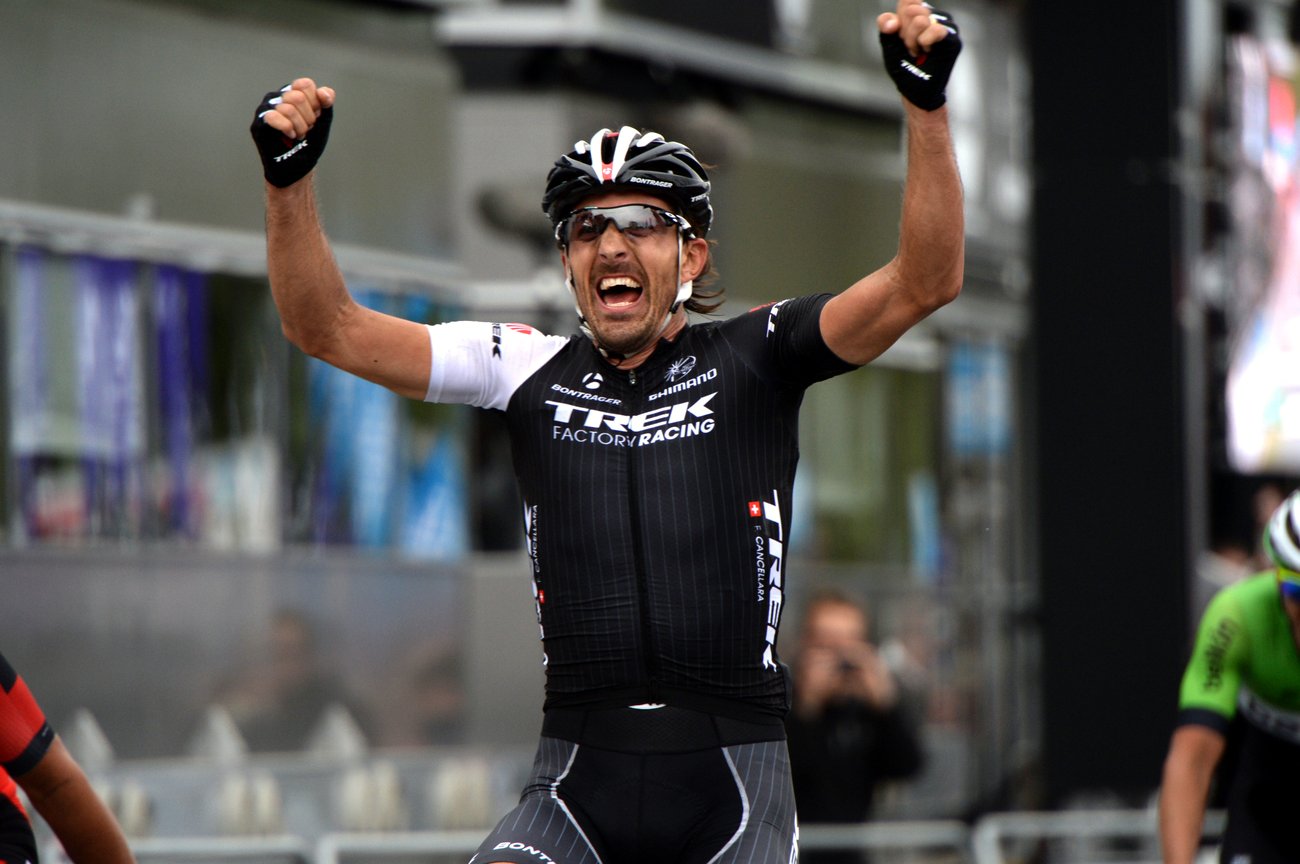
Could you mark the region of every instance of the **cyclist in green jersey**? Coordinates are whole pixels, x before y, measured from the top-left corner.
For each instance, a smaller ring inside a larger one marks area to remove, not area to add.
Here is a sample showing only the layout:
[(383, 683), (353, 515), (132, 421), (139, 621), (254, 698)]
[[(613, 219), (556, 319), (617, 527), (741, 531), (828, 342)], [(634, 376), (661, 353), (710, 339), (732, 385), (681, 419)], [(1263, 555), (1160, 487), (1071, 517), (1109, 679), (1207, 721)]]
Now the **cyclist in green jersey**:
[(1159, 814), (1164, 864), (1191, 864), (1197, 854), (1211, 781), (1226, 749), (1230, 724), (1241, 737), (1232, 777), (1225, 777), (1227, 821), (1220, 852), (1220, 864), (1293, 864), (1300, 861), (1300, 831), (1295, 830), (1295, 802), (1300, 799), (1300, 490), (1287, 497), (1265, 528), (1264, 545), (1275, 567), (1218, 591), (1206, 609), (1180, 690), (1179, 715), (1164, 768)]

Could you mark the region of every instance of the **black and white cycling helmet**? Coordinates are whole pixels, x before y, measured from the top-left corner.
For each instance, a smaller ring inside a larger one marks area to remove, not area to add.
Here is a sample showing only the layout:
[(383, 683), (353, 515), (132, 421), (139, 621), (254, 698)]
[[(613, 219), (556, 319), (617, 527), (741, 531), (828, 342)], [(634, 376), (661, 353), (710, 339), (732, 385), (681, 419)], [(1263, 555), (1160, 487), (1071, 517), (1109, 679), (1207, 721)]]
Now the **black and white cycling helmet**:
[(1300, 573), (1300, 489), (1284, 500), (1271, 517), (1264, 533), (1263, 544), (1268, 555), (1277, 566), (1293, 573)]
[(575, 208), (582, 199), (607, 187), (643, 190), (668, 201), (690, 222), (696, 237), (705, 238), (711, 225), (713, 213), (709, 198), (710, 184), (706, 171), (692, 151), (681, 143), (666, 140), (658, 133), (623, 126), (617, 133), (607, 128), (599, 130), (587, 141), (576, 141), (572, 151), (558, 158), (548, 175), (542, 207), (554, 225), (558, 226)]

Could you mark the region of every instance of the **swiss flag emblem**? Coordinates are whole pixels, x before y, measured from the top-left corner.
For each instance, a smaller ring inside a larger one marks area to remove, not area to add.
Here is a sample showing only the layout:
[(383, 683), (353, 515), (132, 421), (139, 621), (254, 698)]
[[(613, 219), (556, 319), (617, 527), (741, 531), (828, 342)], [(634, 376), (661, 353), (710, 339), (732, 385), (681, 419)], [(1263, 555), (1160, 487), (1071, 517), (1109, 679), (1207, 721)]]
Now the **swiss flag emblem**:
[(539, 605), (545, 603), (545, 597), (544, 590), (539, 589), (537, 596), (537, 598)]
[(762, 515), (762, 504), (758, 501), (751, 501), (748, 505), (748, 509), (750, 517), (758, 517)]

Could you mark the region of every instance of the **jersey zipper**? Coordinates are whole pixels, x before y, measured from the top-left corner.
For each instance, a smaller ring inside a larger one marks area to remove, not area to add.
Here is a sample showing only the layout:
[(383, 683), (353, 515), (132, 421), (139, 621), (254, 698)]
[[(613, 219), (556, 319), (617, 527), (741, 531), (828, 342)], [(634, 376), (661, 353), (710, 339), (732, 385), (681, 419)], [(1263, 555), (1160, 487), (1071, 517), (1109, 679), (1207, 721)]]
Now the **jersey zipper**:
[[(633, 561), (638, 590), (642, 648), (647, 686), (647, 701), (658, 702), (659, 671), (654, 634), (651, 624), (649, 588), (645, 560), (643, 530), (641, 515), (639, 482), (640, 452), (636, 446), (629, 449), (628, 478), (629, 511), (631, 523)], [(632, 396), (636, 406), (640, 407), (638, 379), (634, 370), (628, 370), (628, 381), (633, 390)]]

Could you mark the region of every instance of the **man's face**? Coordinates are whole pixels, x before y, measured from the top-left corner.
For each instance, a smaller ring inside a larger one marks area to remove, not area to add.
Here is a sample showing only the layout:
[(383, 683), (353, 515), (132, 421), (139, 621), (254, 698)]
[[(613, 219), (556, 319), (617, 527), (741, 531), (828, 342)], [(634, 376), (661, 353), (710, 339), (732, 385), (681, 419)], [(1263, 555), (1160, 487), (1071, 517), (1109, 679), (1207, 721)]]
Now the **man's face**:
[(867, 641), (867, 623), (862, 611), (851, 605), (838, 602), (817, 602), (807, 612), (804, 621), (796, 669), (798, 683), (809, 697), (818, 693), (816, 702), (863, 695), (863, 672), (875, 658)]
[[(572, 236), (562, 257), (572, 281), (577, 305), (600, 345), (611, 352), (630, 355), (649, 345), (658, 332), (676, 296), (678, 285), (678, 231), (670, 226), (646, 232), (625, 233), (612, 223), (597, 235), (583, 240)], [(643, 205), (671, 211), (670, 205), (663, 199), (637, 192), (610, 192), (589, 197), (579, 203), (579, 208)], [(681, 279), (695, 279), (702, 271), (707, 260), (707, 244), (703, 239), (683, 240), (681, 256)]]
[(861, 611), (852, 606), (836, 603), (824, 603), (819, 605), (807, 619), (803, 639), (806, 647), (815, 651), (826, 651), (838, 654), (855, 649), (867, 642), (867, 622)]

